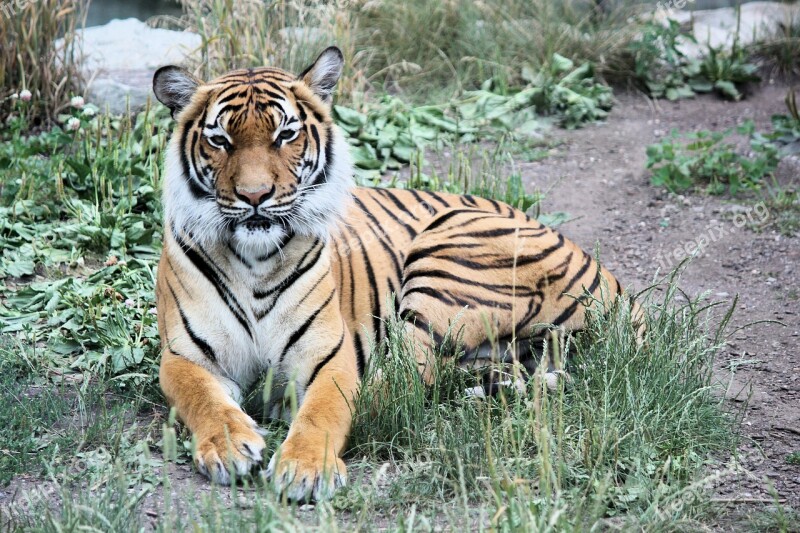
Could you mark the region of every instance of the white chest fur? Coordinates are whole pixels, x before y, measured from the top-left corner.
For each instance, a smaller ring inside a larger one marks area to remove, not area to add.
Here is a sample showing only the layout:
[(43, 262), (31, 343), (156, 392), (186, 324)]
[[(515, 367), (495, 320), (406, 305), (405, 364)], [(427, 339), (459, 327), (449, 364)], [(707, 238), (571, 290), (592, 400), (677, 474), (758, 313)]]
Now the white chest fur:
[(305, 298), (331, 269), (328, 251), (323, 242), (314, 238), (297, 236), (285, 243), (281, 250), (259, 256), (243, 256), (227, 245), (204, 247), (192, 253), (179, 254), (173, 260), (179, 263), (187, 278), (182, 285), (188, 293), (192, 304), (182, 308), (197, 337), (209, 346), (212, 356), (198, 355), (196, 347), (185, 350), (211, 361), (202, 361), (235, 385), (234, 389), (245, 390), (271, 367), (275, 374), (292, 380), (291, 361), (284, 360), (286, 348), (306, 318), (313, 303)]

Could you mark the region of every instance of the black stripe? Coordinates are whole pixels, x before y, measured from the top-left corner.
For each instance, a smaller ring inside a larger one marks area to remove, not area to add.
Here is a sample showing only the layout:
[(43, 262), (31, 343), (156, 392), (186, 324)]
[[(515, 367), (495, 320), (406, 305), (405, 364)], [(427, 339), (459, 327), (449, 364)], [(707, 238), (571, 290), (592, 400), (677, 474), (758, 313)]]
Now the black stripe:
[(336, 255), (338, 259), (339, 269), (339, 276), (338, 283), (337, 287), (340, 292), (343, 291), (344, 274), (343, 269), (345, 264), (345, 260), (340, 253), (338, 241), (337, 239), (332, 239)]
[[(560, 315), (553, 320), (552, 325), (558, 326), (565, 322), (574, 315), (577, 309), (578, 305), (582, 305), (585, 299), (585, 294), (580, 297), (575, 299)], [(599, 269), (591, 285), (586, 291), (590, 294), (592, 294), (599, 284), (600, 280), (600, 274)]]
[(221, 279), (212, 266), (219, 270), (212, 262), (211, 265), (202, 258), (198, 252), (181, 238), (177, 233), (173, 227), (172, 229), (173, 235), (178, 245), (186, 256), (192, 263), (203, 275), (216, 290), (220, 297), (245, 330), (250, 338), (252, 338), (252, 333), (249, 322), (245, 319), (245, 313), (238, 301)]
[(411, 189), (409, 191), (412, 195), (417, 201), (418, 205), (422, 205), (427, 206), (426, 213), (431, 216), (434, 216), (437, 212), (433, 206), (428, 202), (423, 199), (416, 190)]
[(275, 100), (280, 100), (278, 101), (286, 102), (286, 97), (284, 94), (280, 94), (264, 88), (261, 88), (253, 84), (252, 88), (255, 93), (261, 95), (266, 95)]
[(481, 247), (485, 245), (478, 243), (444, 243), (424, 248), (418, 248), (406, 257), (404, 264), (404, 270), (408, 269), (410, 265), (419, 260), (429, 257), (434, 253), (443, 250), (455, 248), (460, 249), (468, 249)]
[[(234, 91), (239, 86), (234, 86), (225, 90), (233, 91), (223, 97), (219, 98), (216, 102), (217, 105), (222, 105), (236, 98), (244, 98), (248, 96), (248, 88), (238, 91)], [(222, 91), (219, 96), (221, 96), (226, 91)], [(218, 115), (222, 113), (223, 108)]]
[(425, 334), (428, 339), (432, 338), (434, 343), (437, 345), (441, 345), (444, 341), (444, 336), (435, 331), (431, 325), (424, 319), (420, 313), (414, 313), (414, 316), (405, 318), (405, 322), (411, 322), (414, 326)]
[(276, 254), (293, 238), (294, 234), (290, 231), (285, 234), (281, 239), (280, 242), (275, 244), (275, 249), (264, 255), (257, 257), (255, 261), (263, 262), (268, 260)]
[(199, 348), (201, 352), (213, 362), (217, 363), (217, 357), (212, 347), (204, 340), (197, 335), (192, 328), (180, 304), (180, 302), (174, 290), (169, 282), (167, 280), (167, 285), (174, 299), (180, 315), (184, 328), (187, 332), (191, 341)]
[(169, 254), (165, 254), (167, 265), (173, 273), (179, 284), (182, 290), (192, 299), (192, 294), (185, 285), (182, 278), (175, 269)]
[(297, 303), (296, 306), (300, 306), (312, 293), (326, 277), (328, 273), (326, 271), (313, 285), (306, 293)]
[[(323, 180), (327, 180), (331, 169), (334, 163), (335, 156), (333, 151), (334, 145), (333, 140), (332, 129), (330, 125), (326, 125), (326, 137), (325, 154), (326, 158), (324, 170), (322, 176)], [(320, 180), (315, 180), (316, 183)]]
[(378, 188), (377, 191), (390, 199), (391, 202), (399, 209), (407, 214), (415, 220), (419, 220), (396, 196), (391, 190), (383, 188)]
[(371, 199), (390, 217), (407, 231), (412, 240), (417, 234), (415, 230), (405, 222), (399, 219), (395, 213), (394, 213), (381, 203), (375, 195), (371, 195)]
[[(235, 120), (234, 126), (239, 126), (241, 122), (244, 118), (244, 115), (235, 115), (240, 111), (245, 108), (247, 104), (241, 103), (243, 104), (228, 104), (225, 108), (221, 110), (219, 114), (226, 113), (233, 115), (233, 120)], [(230, 128), (231, 125), (229, 123), (229, 129), (233, 130), (235, 128)]]
[(229, 240), (227, 243), (228, 250), (229, 249), (236, 259), (240, 261), (243, 264), (249, 269), (251, 269), (252, 265), (242, 256), (234, 249)]
[(356, 354), (357, 362), (357, 368), (359, 377), (362, 377), (365, 371), (365, 366), (366, 364), (364, 350), (362, 343), (361, 333), (359, 331), (354, 337), (355, 350)]
[[(469, 219), (469, 221), (478, 219), (481, 213), (476, 211), (473, 209), (455, 209), (448, 212), (437, 218), (427, 226), (425, 228), (422, 232), (427, 232), (435, 229), (442, 225), (450, 219), (460, 214), (471, 213), (476, 215), (476, 219)], [(480, 217), (481, 218), (487, 218), (485, 217)]]
[(293, 332), (286, 344), (283, 348), (279, 360), (281, 363), (288, 352), (306, 333), (311, 325), (319, 314), (331, 301), (335, 293), (335, 289), (329, 295), (325, 301), (303, 322), (303, 324)]
[[(254, 298), (259, 299), (263, 299), (279, 291), (281, 291), (275, 300), (287, 289), (293, 285), (298, 279), (312, 268), (318, 261), (322, 254), (324, 246), (319, 246), (319, 240), (315, 240), (313, 244), (296, 264), (298, 268), (288, 276), (271, 288), (265, 291), (256, 290), (253, 294)], [(318, 249), (316, 254), (307, 265), (302, 266), (305, 260), (314, 249)], [(275, 301), (270, 308), (274, 307)]]
[(435, 192), (431, 191), (426, 191), (427, 194), (432, 198), (442, 205), (442, 206), (446, 208), (450, 208), (451, 207), (440, 195)]
[(502, 302), (495, 299), (491, 300), (474, 295), (459, 295), (449, 290), (447, 294), (432, 287), (426, 286), (418, 286), (405, 291), (403, 297), (405, 298), (414, 293), (420, 293), (434, 298), (444, 303), (461, 307), (470, 306), (482, 306), (507, 310), (512, 310), (512, 302)]
[(386, 255), (391, 259), (395, 270), (396, 280), (399, 281), (402, 277), (402, 269), (398, 258), (396, 254), (396, 248), (393, 243), (389, 234), (385, 234), (380, 230), (381, 226), (380, 224), (374, 216), (366, 210), (363, 204), (359, 199), (354, 197), (355, 201), (358, 205), (367, 215), (370, 220), (374, 222), (374, 225), (368, 223), (368, 227), (377, 238)]
[(311, 386), (321, 369), (330, 362), (339, 351), (342, 346), (344, 339), (344, 334), (342, 334), (338, 343), (328, 355), (318, 364), (317, 364), (312, 373), (306, 386), (306, 389)]
[(297, 96), (295, 93), (295, 97), (299, 112), (300, 119), (303, 123), (305, 121), (307, 117), (307, 113), (305, 107), (301, 102), (301, 101)]
[[(540, 262), (548, 257), (557, 250), (563, 247), (564, 237), (559, 233), (557, 243), (547, 248), (536, 254), (527, 256), (507, 257), (502, 257), (492, 262), (480, 263), (463, 257), (445, 256), (437, 256), (438, 259), (448, 261), (470, 269), (477, 270), (499, 269), (510, 268), (517, 268)], [(454, 244), (450, 246), (458, 246), (465, 247), (466, 245), (460, 245)]]
[(507, 296), (527, 297), (534, 293), (534, 289), (519, 285), (499, 284), (495, 284), (477, 281), (472, 279), (466, 279), (447, 271), (435, 269), (433, 270), (416, 270), (406, 275), (403, 281), (404, 286), (410, 281), (416, 278), (423, 277), (446, 279), (454, 281), (473, 287), (477, 287), (488, 290), (494, 291)]
[[(359, 198), (353, 195), (353, 199), (359, 208), (369, 219), (376, 227), (381, 228), (382, 224), (378, 220)], [(395, 244), (391, 241), (391, 237), (388, 233), (385, 234), (388, 241), (393, 245)]]
[[(512, 235), (519, 231), (522, 237), (527, 238), (540, 237), (550, 230), (546, 228), (542, 229), (519, 227), (514, 227), (510, 228), (497, 228), (489, 230), (482, 230), (452, 235), (451, 238), (491, 238)], [(532, 231), (537, 233), (532, 235), (522, 233)]]
[(585, 274), (592, 262), (592, 258), (584, 252), (583, 253), (585, 259), (584, 263), (576, 274), (577, 275), (573, 276), (567, 285), (559, 296), (557, 300), (561, 299), (568, 294), (570, 290), (579, 279)]
[(448, 305), (453, 305), (457, 302), (452, 296), (452, 294), (448, 294), (428, 286), (418, 286), (403, 292), (403, 297), (404, 299), (409, 295), (413, 293), (420, 293), (434, 298)]
[(369, 284), (371, 291), (371, 302), (370, 309), (373, 321), (373, 334), (380, 334), (381, 329), (381, 303), (376, 280), (375, 273), (368, 255), (362, 244), (360, 237), (351, 230), (350, 230), (359, 243), (359, 247), (364, 263), (367, 274)]
[(190, 191), (193, 197), (198, 200), (206, 199), (210, 197), (210, 193), (202, 188), (192, 177), (192, 171), (187, 153), (187, 144), (191, 130), (195, 125), (195, 121), (189, 121), (186, 125), (181, 134), (180, 147), (181, 152), (180, 154), (182, 167), (184, 176), (189, 186)]
[[(321, 143), (318, 130), (314, 124), (307, 125), (308, 129), (316, 145), (317, 157), (321, 152)], [(317, 161), (318, 164), (318, 158)]]
[(489, 202), (494, 208), (497, 214), (501, 214), (502, 210), (501, 206), (498, 202), (493, 199), (489, 198), (484, 199)]
[[(262, 83), (267, 85), (280, 92), (282, 92), (286, 90), (286, 88), (281, 86), (274, 82), (269, 80), (260, 80), (256, 83)], [(262, 90), (256, 85), (253, 86), (255, 90)], [(281, 97), (284, 98), (285, 100), (285, 97)]]
[[(356, 300), (355, 295), (355, 281), (354, 266), (352, 261), (345, 261), (348, 267), (349, 273), (349, 283), (351, 316), (354, 320), (357, 318), (356, 313), (356, 309), (355, 304)], [(352, 253), (352, 247), (349, 246), (349, 240), (348, 243), (348, 248), (349, 254)]]
[(459, 198), (462, 204), (468, 207), (473, 207), (477, 208), (478, 206), (473, 196), (471, 195), (461, 195)]

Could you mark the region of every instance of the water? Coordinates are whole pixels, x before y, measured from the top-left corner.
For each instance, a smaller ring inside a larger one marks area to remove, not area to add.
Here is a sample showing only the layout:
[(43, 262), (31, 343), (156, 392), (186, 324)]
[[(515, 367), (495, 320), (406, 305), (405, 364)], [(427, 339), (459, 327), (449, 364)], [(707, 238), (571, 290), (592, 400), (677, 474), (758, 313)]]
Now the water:
[(181, 15), (181, 9), (178, 3), (174, 0), (91, 0), (86, 23), (86, 27), (104, 24), (115, 18), (121, 19), (134, 17), (144, 21), (153, 16), (160, 15)]

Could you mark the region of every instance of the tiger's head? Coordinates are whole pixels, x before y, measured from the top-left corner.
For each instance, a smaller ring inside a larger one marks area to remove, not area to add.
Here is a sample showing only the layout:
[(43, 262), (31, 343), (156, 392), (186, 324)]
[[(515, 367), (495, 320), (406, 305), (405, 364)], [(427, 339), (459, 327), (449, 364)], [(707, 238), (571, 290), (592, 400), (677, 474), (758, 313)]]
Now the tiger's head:
[(171, 110), (177, 124), (167, 153), (164, 201), (167, 224), (191, 234), (195, 240), (206, 243), (226, 241), (241, 250), (259, 254), (272, 249), (292, 234), (326, 237), (332, 222), (342, 215), (348, 204), (353, 173), (347, 145), (331, 118), (332, 93), (343, 69), (343, 55), (337, 47), (329, 47), (299, 76), (270, 67), (232, 71), (206, 84), (182, 68), (173, 66), (161, 67), (155, 74), (153, 82), (155, 97)]

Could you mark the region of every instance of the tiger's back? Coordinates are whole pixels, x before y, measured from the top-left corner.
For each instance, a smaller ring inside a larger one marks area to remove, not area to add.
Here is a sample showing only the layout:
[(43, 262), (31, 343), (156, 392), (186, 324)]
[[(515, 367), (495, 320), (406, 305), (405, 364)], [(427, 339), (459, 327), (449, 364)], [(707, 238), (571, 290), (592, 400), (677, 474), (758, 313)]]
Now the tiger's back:
[[(364, 368), (372, 341), (382, 339), (386, 332), (385, 319), (396, 312), (412, 326), (409, 331), (425, 349), (430, 349), (432, 341), (443, 338), (457, 315), (465, 353), (471, 355), (487, 345), (486, 319), (494, 326), (493, 338), (501, 341), (514, 338), (527, 340), (535, 326), (546, 324), (568, 330), (580, 329), (584, 316), (583, 296), (589, 292), (600, 301), (611, 302), (623, 290), (616, 278), (580, 248), (557, 232), (504, 203), (473, 196), (410, 190), (378, 188), (358, 188), (353, 191), (353, 203), (332, 239), (333, 262), (332, 266), (339, 293), (340, 308), (352, 334), (360, 369)], [(523, 358), (519, 362), (529, 368), (537, 363)], [(533, 357), (535, 353), (526, 346), (524, 357)], [(394, 293), (395, 309), (389, 308)]]

